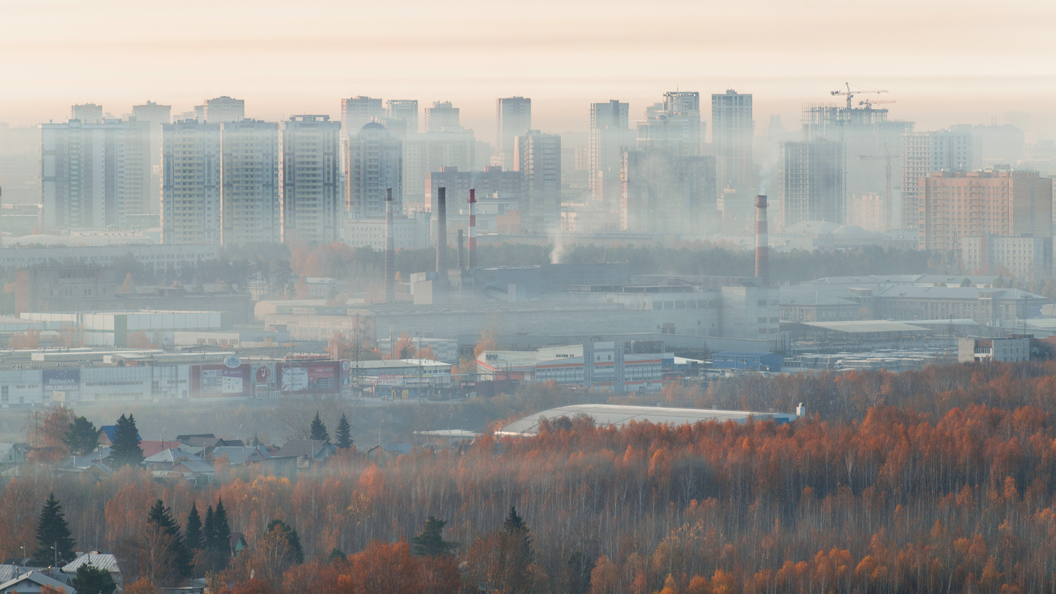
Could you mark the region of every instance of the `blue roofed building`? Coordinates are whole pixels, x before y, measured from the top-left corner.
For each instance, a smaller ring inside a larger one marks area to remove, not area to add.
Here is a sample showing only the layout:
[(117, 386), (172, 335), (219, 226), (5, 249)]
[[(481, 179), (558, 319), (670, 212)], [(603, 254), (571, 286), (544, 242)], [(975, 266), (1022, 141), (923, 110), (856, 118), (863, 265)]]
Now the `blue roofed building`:
[(771, 352), (746, 352), (725, 351), (714, 354), (712, 358), (712, 368), (717, 369), (743, 370), (750, 371), (763, 371), (780, 372), (783, 365), (784, 355)]

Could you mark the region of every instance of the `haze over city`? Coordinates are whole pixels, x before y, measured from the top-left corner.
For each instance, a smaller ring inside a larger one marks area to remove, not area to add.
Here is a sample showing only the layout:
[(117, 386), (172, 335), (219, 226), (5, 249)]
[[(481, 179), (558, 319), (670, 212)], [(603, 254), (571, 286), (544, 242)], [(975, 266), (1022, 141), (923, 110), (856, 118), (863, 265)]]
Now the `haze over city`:
[(967, 592), (1000, 594), (1056, 591), (1056, 160), (1056, 3), (1039, 1), (851, 0), (449, 2), (0, 0), (0, 594), (703, 594)]

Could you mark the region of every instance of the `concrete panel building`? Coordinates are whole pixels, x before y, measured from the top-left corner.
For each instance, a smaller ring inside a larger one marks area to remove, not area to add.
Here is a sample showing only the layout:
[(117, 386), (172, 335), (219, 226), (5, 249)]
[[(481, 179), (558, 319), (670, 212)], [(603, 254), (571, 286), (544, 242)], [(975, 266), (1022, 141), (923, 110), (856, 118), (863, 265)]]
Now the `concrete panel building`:
[(386, 116), (382, 99), (363, 96), (358, 96), (341, 100), (341, 122), (347, 135), (352, 136), (358, 133), (364, 125), (381, 119)]
[(403, 143), (377, 122), (365, 124), (357, 135), (347, 140), (346, 157), (346, 191), (348, 215), (354, 218), (385, 218), (387, 189), (392, 190), (394, 212), (399, 213), (403, 211)]
[(245, 117), (245, 109), (244, 100), (231, 98), (223, 95), (222, 97), (206, 100), (204, 106), (204, 114), (206, 123), (219, 124), (243, 121)]
[(756, 173), (753, 160), (754, 125), (753, 116), (753, 96), (749, 94), (741, 94), (731, 89), (722, 94), (712, 94), (712, 140), (717, 158), (718, 181), (721, 188), (729, 188), (746, 195), (754, 193)]
[(590, 115), (588, 145), (588, 184), (593, 199), (614, 208), (618, 204), (621, 194), (620, 172), (622, 155), (625, 150), (633, 148), (634, 138), (629, 126), (629, 104), (615, 100), (602, 103), (592, 103), (590, 107)]
[(780, 179), (781, 199), (778, 221), (778, 228), (788, 227), (804, 221), (825, 221), (840, 224), (845, 223), (846, 209), (846, 191), (845, 148), (842, 142), (823, 140), (806, 142), (788, 142), (782, 144), (782, 165)]
[(221, 125), (185, 120), (163, 126), (162, 173), (162, 241), (167, 244), (219, 244), (221, 240), (222, 200), (222, 148)]
[(529, 233), (543, 233), (559, 231), (561, 222), (561, 135), (543, 133), (535, 130), (529, 130), (524, 135), (516, 137), (513, 169), (522, 173), (524, 177), (525, 201), (521, 210), (522, 224)]
[(511, 97), (496, 99), (496, 149), (499, 153), (502, 167), (507, 170), (515, 169), (516, 152), (515, 139), (526, 134), (532, 128), (531, 111), (531, 99), (522, 97)]
[(343, 202), (344, 190), (341, 183), (340, 137), (341, 123), (331, 121), (327, 115), (300, 115), (291, 117), (282, 125), (282, 159), (280, 173), (283, 224), (282, 237), (283, 242), (300, 241), (314, 243), (329, 243), (339, 239), (344, 210)]
[(681, 156), (672, 151), (654, 148), (623, 152), (621, 169), (620, 229), (628, 232), (699, 237), (717, 228), (716, 161), (714, 157)]
[(1031, 237), (1052, 240), (1053, 190), (1052, 180), (1030, 171), (988, 171), (977, 172), (934, 172), (918, 181), (919, 196), (918, 243), (920, 249), (953, 252), (960, 249), (960, 238), (993, 235), (1009, 237)]
[(281, 241), (282, 224), (279, 179), (279, 124), (252, 120), (241, 120), (222, 124), (222, 231), (221, 240), (224, 245), (240, 245), (250, 243), (276, 243)]
[(919, 180), (934, 172), (964, 172), (972, 169), (973, 157), (972, 136), (969, 128), (936, 131), (909, 133), (902, 136), (901, 181), (901, 227), (905, 229), (917, 229), (919, 222)]

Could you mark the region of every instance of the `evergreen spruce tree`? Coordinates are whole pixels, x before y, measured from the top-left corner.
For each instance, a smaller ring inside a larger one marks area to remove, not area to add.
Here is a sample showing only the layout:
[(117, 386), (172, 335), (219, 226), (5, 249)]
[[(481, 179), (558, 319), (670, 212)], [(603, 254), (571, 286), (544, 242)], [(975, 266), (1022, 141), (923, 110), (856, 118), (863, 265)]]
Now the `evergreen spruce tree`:
[(73, 549), (74, 543), (67, 523), (64, 517), (61, 504), (55, 498), (53, 493), (50, 493), (38, 519), (36, 534), (38, 544), (32, 558), (41, 566), (61, 566), (72, 561), (76, 558)]
[(509, 577), (513, 592), (530, 592), (532, 583), (530, 568), (533, 558), (531, 539), (528, 528), (513, 506), (504, 523), (500, 556), (503, 560), (499, 561), (503, 567), (501, 574)]
[(78, 567), (76, 575), (72, 581), (72, 585), (79, 594), (111, 594), (116, 590), (117, 586), (109, 572), (104, 569), (93, 566), (89, 563), (85, 563)]
[(345, 414), (343, 412), (336, 431), (336, 446), (341, 449), (349, 449), (353, 444), (353, 440), (351, 436), (350, 426)]
[(144, 458), (140, 443), (140, 439), (133, 415), (129, 414), (128, 416), (122, 415), (117, 422), (111, 447), (111, 454), (110, 458), (113, 465), (117, 467), (128, 465), (137, 466), (141, 464)]
[(436, 557), (451, 554), (457, 543), (443, 540), (442, 536), (442, 532), (447, 522), (443, 520), (436, 519), (433, 515), (429, 515), (422, 532), (414, 537), (412, 541), (414, 545), (414, 551), (416, 555)]
[(195, 503), (192, 503), (192, 508), (188, 515), (184, 531), (185, 535), (185, 544), (188, 550), (193, 556), (195, 552), (205, 549), (205, 536), (203, 532), (202, 521)]
[(318, 410), (315, 417), (311, 423), (309, 439), (317, 441), (323, 441), (329, 444), (330, 442), (330, 438), (326, 426), (321, 422)]
[(192, 557), (186, 546), (185, 542), (180, 533), (180, 527), (173, 517), (170, 510), (165, 507), (162, 500), (158, 498), (148, 514), (148, 523), (156, 526), (170, 537), (168, 552), (172, 561), (175, 573), (172, 577), (177, 580), (192, 576)]
[(215, 549), (216, 536), (215, 517), (214, 518), (213, 506), (208, 506), (203, 528), (203, 540), (204, 548), (209, 549)]
[(276, 531), (283, 535), (289, 548), (291, 556), (290, 561), (295, 564), (304, 564), (303, 550), (296, 530), (281, 520), (276, 519), (269, 522), (266, 533), (270, 533)]
[(231, 531), (226, 512), (222, 503), (222, 499), (218, 498), (218, 502), (213, 516), (214, 522), (214, 542), (213, 547), (219, 554), (218, 561), (220, 570), (226, 568), (229, 562), (231, 551), (230, 538), (231, 540)]
[(67, 446), (71, 454), (78, 456), (85, 456), (95, 451), (98, 446), (101, 430), (96, 428), (92, 423), (82, 416), (76, 417), (63, 437), (63, 441)]

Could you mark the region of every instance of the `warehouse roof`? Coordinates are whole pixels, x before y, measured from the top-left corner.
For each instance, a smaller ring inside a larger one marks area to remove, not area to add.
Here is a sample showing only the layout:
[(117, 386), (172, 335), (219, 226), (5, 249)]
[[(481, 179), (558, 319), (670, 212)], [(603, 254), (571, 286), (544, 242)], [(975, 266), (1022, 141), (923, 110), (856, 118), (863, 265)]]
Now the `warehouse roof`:
[(744, 423), (750, 418), (771, 419), (783, 422), (791, 422), (797, 418), (795, 414), (740, 411), (724, 411), (716, 410), (594, 404), (579, 404), (559, 407), (532, 414), (507, 425), (494, 434), (498, 436), (511, 436), (524, 437), (536, 435), (543, 419), (553, 420), (564, 417), (588, 416), (598, 426), (622, 427), (632, 422), (678, 425), (712, 421)]
[(889, 320), (862, 320), (858, 321), (818, 322), (801, 322), (802, 325), (829, 331), (852, 334), (883, 333), (928, 332), (927, 328)]

